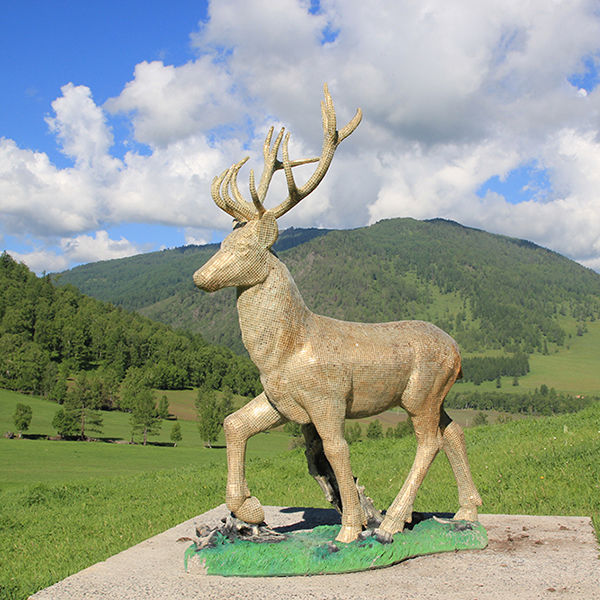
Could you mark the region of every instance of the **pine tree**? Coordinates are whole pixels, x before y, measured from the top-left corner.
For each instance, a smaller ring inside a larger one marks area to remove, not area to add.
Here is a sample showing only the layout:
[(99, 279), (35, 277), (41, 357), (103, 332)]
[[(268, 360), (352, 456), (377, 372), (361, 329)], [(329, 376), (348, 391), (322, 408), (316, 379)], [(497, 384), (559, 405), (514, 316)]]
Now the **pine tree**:
[(76, 436), (79, 431), (79, 424), (77, 418), (73, 412), (61, 408), (56, 412), (52, 422), (52, 426), (57, 432), (60, 437), (67, 438)]
[(86, 439), (86, 431), (90, 431), (101, 434), (103, 425), (103, 419), (97, 408), (99, 409), (98, 400), (89, 381), (85, 372), (81, 372), (75, 379), (74, 385), (68, 390), (64, 404), (65, 413), (70, 413), (78, 420), (79, 426), (79, 436), (82, 440)]
[(211, 447), (217, 440), (225, 417), (231, 406), (230, 401), (225, 395), (219, 400), (215, 391), (207, 388), (201, 388), (195, 403), (199, 420), (198, 427), (201, 438)]
[(177, 421), (175, 424), (174, 422), (172, 429), (171, 428), (170, 438), (173, 443), (174, 447), (176, 447), (178, 442), (182, 440), (181, 426)]
[(142, 387), (135, 396), (130, 418), (130, 422), (132, 429), (132, 437), (135, 432), (141, 432), (143, 436), (143, 445), (147, 445), (147, 437), (150, 435), (159, 435), (162, 423), (155, 404), (154, 392), (148, 387)]
[(159, 402), (158, 410), (158, 414), (161, 419), (168, 419), (169, 415), (169, 402), (167, 396), (163, 395)]

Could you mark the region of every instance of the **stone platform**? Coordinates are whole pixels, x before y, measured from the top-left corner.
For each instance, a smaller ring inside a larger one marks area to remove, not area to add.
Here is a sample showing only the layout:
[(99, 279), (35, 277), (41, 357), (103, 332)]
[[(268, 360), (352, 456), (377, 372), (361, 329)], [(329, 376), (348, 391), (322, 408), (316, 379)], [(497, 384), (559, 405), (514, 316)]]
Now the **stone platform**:
[[(384, 569), (340, 575), (323, 575), (307, 577), (251, 578), (205, 576), (192, 568), (186, 574), (183, 564), (184, 553), (190, 542), (176, 542), (180, 537), (193, 537), (195, 523), (215, 526), (229, 511), (222, 505), (141, 543), (31, 596), (33, 600), (102, 599), (137, 600), (203, 599), (320, 600), (365, 599), (424, 600), (430, 599), (461, 600), (508, 599), (512, 600), (559, 599), (600, 599), (600, 569), (599, 550), (590, 517), (574, 517), (506, 515), (481, 515), (480, 520), (487, 530), (489, 541), (487, 549), (418, 557)], [(312, 528), (317, 525), (339, 523), (339, 514), (328, 509), (265, 507), (266, 520), (269, 525), (284, 531)]]

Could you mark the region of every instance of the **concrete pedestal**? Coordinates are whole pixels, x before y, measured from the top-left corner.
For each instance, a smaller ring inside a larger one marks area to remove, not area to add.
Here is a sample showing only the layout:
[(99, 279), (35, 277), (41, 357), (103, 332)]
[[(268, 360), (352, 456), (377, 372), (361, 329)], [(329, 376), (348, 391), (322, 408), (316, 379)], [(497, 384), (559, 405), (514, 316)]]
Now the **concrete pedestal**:
[[(192, 568), (186, 573), (183, 566), (183, 555), (190, 542), (176, 542), (180, 537), (193, 537), (195, 522), (214, 526), (229, 512), (223, 504), (70, 577), (31, 596), (36, 600), (109, 599), (130, 600), (255, 599), (276, 600), (407, 599), (482, 600), (493, 599), (528, 600), (552, 598), (561, 599), (600, 599), (600, 569), (599, 550), (590, 517), (572, 517), (505, 515), (481, 515), (480, 520), (487, 530), (490, 545), (485, 550), (442, 554), (420, 557), (383, 569), (350, 574), (275, 578), (229, 578), (203, 575)], [(335, 511), (324, 509), (265, 507), (266, 521), (271, 527), (287, 529), (306, 529), (319, 525), (339, 522), (339, 516)]]

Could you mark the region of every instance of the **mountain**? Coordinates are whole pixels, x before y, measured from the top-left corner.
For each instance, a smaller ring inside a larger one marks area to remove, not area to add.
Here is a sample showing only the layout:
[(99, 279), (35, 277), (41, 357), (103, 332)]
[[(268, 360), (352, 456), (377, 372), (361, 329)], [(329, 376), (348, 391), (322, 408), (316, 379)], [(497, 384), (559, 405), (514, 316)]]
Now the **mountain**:
[[(102, 261), (79, 266), (52, 277), (58, 285), (72, 284), (85, 294), (130, 310), (139, 310), (169, 298), (184, 290), (191, 291), (195, 290), (192, 280), (193, 272), (219, 249), (219, 244), (191, 245), (148, 253), (121, 259)], [(291, 228), (282, 232), (274, 248), (278, 253), (329, 233), (327, 229), (297, 229)]]
[[(282, 232), (276, 251), (289, 268), (308, 306), (317, 313), (348, 320), (372, 322), (408, 319), (424, 319), (435, 323), (453, 335), (466, 353), (491, 354), (501, 350), (508, 352), (542, 352), (564, 345), (568, 330), (575, 323), (585, 330), (585, 322), (600, 318), (600, 275), (556, 253), (526, 241), (489, 233), (442, 219), (419, 221), (409, 218), (384, 220), (370, 226), (351, 230), (289, 230)], [(227, 289), (209, 295), (194, 288), (191, 275), (219, 248), (214, 245), (192, 246), (81, 266), (56, 276), (59, 284), (72, 283), (85, 293), (137, 311), (153, 319), (193, 332), (200, 332), (207, 340), (224, 344), (239, 352), (243, 351), (235, 308), (235, 290)]]

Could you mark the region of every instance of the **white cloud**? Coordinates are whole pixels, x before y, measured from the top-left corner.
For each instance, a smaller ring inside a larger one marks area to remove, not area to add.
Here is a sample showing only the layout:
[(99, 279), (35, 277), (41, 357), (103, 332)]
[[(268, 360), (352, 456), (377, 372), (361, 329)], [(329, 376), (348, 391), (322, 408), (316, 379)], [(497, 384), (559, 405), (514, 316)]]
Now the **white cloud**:
[(95, 236), (87, 235), (80, 235), (70, 238), (62, 238), (59, 243), (61, 253), (47, 249), (38, 249), (28, 253), (9, 252), (16, 259), (27, 264), (30, 269), (38, 273), (44, 271), (54, 272), (61, 271), (75, 264), (126, 257), (141, 253), (142, 249), (136, 246), (129, 241), (122, 237), (118, 240), (111, 239), (105, 230), (95, 231)]
[(130, 256), (139, 253), (141, 250), (129, 241), (122, 237), (118, 240), (111, 239), (105, 230), (95, 231), (95, 236), (85, 235), (80, 235), (70, 239), (65, 238), (61, 240), (61, 247), (65, 254), (72, 260), (79, 262), (88, 262), (94, 260), (105, 260)]
[(0, 138), (0, 211), (5, 233), (16, 234), (31, 234), (35, 236), (44, 237), (78, 232), (95, 227), (102, 212), (100, 192), (88, 170), (73, 168), (59, 169), (52, 164), (46, 154), (18, 148), (14, 141)]
[(40, 274), (43, 272), (58, 272), (67, 269), (70, 265), (69, 261), (66, 255), (57, 253), (46, 249), (42, 249), (25, 253), (21, 253), (16, 251), (10, 250), (8, 252), (16, 261), (24, 263), (34, 272)]
[[(252, 168), (260, 172), (262, 138), (268, 124), (285, 123), (292, 133), (291, 150), (293, 158), (319, 154), (321, 142), (319, 106), (322, 82), (329, 81), (341, 125), (361, 106), (364, 113), (363, 124), (339, 149), (330, 172), (318, 190), (282, 219), (282, 226), (354, 227), (393, 216), (444, 217), (492, 231), (531, 239), (593, 266), (600, 260), (600, 163), (600, 92), (569, 84), (568, 76), (584, 70), (587, 59), (600, 53), (600, 17), (592, 0), (565, 2), (521, 1), (430, 0), (421, 3), (347, 0), (322, 0), (320, 14), (310, 14), (305, 0), (234, 0), (210, 3), (209, 18), (191, 37), (198, 58), (178, 67), (158, 62), (141, 62), (119, 95), (98, 107), (86, 86), (65, 85), (47, 120), (63, 151), (74, 160), (74, 167), (59, 170), (46, 155), (21, 148), (11, 140), (0, 140), (0, 235), (33, 236), (41, 242), (38, 263), (57, 238), (76, 239), (83, 253), (84, 237), (115, 224), (131, 222), (162, 223), (184, 228), (186, 240), (207, 241), (212, 229), (230, 229), (230, 219), (213, 205), (209, 192), (211, 177), (250, 152)], [(481, 199), (476, 193), (490, 177), (504, 178), (514, 169), (533, 163), (546, 170), (552, 188), (542, 198), (514, 205), (495, 192)], [(130, 120), (134, 142), (148, 145), (149, 153), (130, 152), (116, 159), (110, 120), (113, 115)], [(109, 242), (97, 234), (88, 251), (89, 261), (101, 258)], [(266, 202), (272, 206), (285, 195), (285, 185), (279, 173)], [(247, 166), (239, 179), (247, 191)], [(63, 246), (57, 257), (75, 257)], [(325, 32), (338, 32), (324, 44)], [(310, 166), (297, 173), (301, 181)]]
[(137, 141), (154, 147), (161, 147), (193, 135), (205, 134), (214, 128), (233, 123), (243, 114), (241, 105), (231, 90), (233, 82), (225, 70), (214, 63), (209, 56), (203, 56), (194, 61), (178, 67), (166, 65), (159, 61), (141, 63), (136, 66), (133, 80), (127, 83), (120, 95), (107, 101), (105, 106), (111, 113), (130, 113)]
[(185, 240), (185, 244), (204, 245), (210, 243), (211, 239), (211, 231), (207, 229), (201, 228), (194, 228), (188, 227), (184, 229)]
[(55, 112), (56, 117), (46, 117), (50, 130), (55, 133), (65, 154), (74, 159), (76, 164), (80, 169), (93, 168), (104, 171), (110, 171), (118, 166), (118, 162), (110, 157), (108, 152), (113, 143), (113, 137), (106, 122), (106, 118), (103, 112), (93, 101), (90, 89), (85, 86), (77, 86), (69, 83), (61, 88), (62, 96), (58, 98), (52, 103), (52, 107)]

